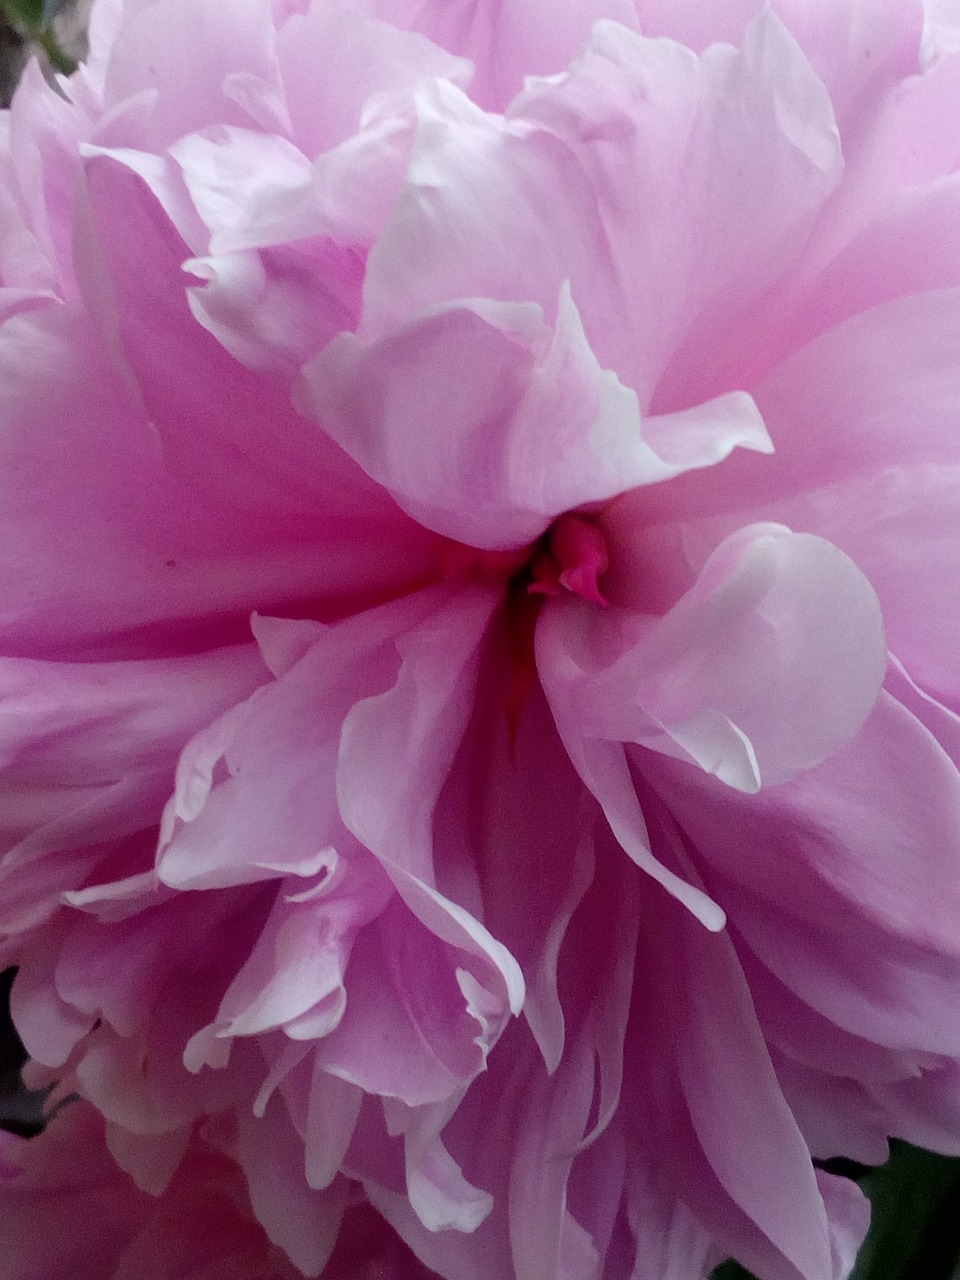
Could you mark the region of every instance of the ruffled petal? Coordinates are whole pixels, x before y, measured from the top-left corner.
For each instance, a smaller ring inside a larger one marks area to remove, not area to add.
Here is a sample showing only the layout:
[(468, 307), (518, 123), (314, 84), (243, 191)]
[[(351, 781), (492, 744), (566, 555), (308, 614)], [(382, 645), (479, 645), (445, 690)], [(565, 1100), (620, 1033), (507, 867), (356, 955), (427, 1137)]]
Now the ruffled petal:
[(538, 632), (538, 662), (562, 733), (586, 740), (634, 742), (694, 763), (737, 789), (748, 791), (783, 780), (827, 757), (858, 731), (878, 694), (887, 660), (880, 615), (872, 589), (853, 563), (824, 541), (773, 526), (749, 526), (720, 545), (704, 567), (694, 587), (661, 619), (625, 614), (602, 614), (574, 603), (546, 612)]
[[(739, 362), (754, 340), (750, 309), (800, 250), (815, 217), (840, 177), (840, 154), (827, 93), (782, 25), (769, 11), (752, 24), (741, 52), (718, 44), (700, 59), (678, 43), (642, 38), (616, 23), (599, 23), (585, 52), (564, 75), (530, 83), (505, 119), (486, 115), (450, 88), (418, 93), (419, 125), (406, 183), (390, 223), (369, 257), (364, 322), (376, 333), (417, 311), (459, 297), (483, 297), (538, 302), (552, 318), (559, 286), (567, 278), (596, 358), (637, 392), (646, 410), (659, 383), (657, 406), (674, 411), (738, 385), (734, 372), (718, 387), (719, 369)], [(776, 184), (755, 179), (773, 169), (780, 175)], [(764, 320), (756, 327), (756, 341), (764, 337)]]
[(275, 36), (269, 0), (241, 0), (226, 7), (214, 0), (161, 0), (124, 17), (112, 44), (104, 78), (103, 97), (107, 111), (150, 88), (158, 92), (149, 118), (141, 123), (140, 140), (143, 148), (158, 152), (181, 136), (212, 121), (243, 126), (250, 123), (250, 115), (242, 106), (243, 95), (237, 93), (239, 76), (279, 91), (279, 75), (275, 47)]
[(419, 30), (444, 47), (471, 60), (476, 70), (470, 85), (472, 95), (486, 110), (500, 110), (521, 88), (525, 76), (532, 74), (551, 74), (562, 70), (587, 38), (593, 21), (606, 17), (633, 27), (637, 18), (632, 0), (564, 0), (560, 3), (541, 0), (511, 0), (507, 3), (478, 3), (474, 0), (366, 0), (365, 6), (390, 23)]

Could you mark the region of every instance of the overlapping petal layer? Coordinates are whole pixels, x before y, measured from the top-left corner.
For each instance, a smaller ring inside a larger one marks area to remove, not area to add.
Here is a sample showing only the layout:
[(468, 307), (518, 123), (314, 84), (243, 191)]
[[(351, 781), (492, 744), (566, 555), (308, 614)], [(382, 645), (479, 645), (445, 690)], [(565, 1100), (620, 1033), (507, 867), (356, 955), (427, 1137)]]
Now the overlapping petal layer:
[[(856, 1187), (814, 1169), (813, 1157), (881, 1161), (889, 1133), (957, 1152), (960, 674), (956, 660), (960, 147), (935, 124), (960, 98), (956, 27), (942, 6), (902, 0), (695, 4), (690, 0), (228, 0), (97, 0), (88, 62), (54, 91), (32, 67), (0, 127), (0, 703), (0, 931), (31, 1080), (64, 1102), (42, 1137), (2, 1149), (3, 1243), (14, 1280), (51, 1275), (241, 1276), (474, 1280), (692, 1280), (732, 1253), (766, 1280), (845, 1280), (867, 1224)], [(49, 1231), (36, 1268), (25, 1239), (41, 1204), (90, 1224), (91, 1250)]]

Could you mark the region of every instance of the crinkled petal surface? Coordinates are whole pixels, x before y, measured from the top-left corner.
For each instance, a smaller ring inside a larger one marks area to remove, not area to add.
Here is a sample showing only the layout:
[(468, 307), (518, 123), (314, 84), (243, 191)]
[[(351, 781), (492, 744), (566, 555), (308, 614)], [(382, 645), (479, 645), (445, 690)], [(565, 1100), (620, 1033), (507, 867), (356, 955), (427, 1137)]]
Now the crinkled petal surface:
[(44, 1134), (0, 1143), (0, 1242), (11, 1280), (295, 1280), (696, 1280), (732, 1254), (764, 1280), (846, 1280), (868, 1221), (855, 1184), (817, 1171), (814, 1159), (883, 1160), (890, 1134), (960, 1152), (959, 608), (960, 238), (960, 41), (949, 4), (906, 0), (94, 0), (88, 61), (52, 88), (31, 65), (0, 130), (0, 955), (18, 970), (11, 1002), (35, 1087), (52, 1088)]

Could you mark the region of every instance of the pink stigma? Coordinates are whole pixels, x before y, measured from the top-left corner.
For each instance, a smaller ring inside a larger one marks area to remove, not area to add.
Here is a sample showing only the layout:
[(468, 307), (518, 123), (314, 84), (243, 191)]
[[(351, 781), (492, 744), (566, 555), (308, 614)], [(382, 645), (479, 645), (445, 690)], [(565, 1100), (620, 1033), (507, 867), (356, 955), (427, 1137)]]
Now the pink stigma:
[(599, 580), (609, 567), (609, 558), (604, 538), (597, 526), (587, 517), (573, 513), (565, 513), (555, 521), (548, 535), (547, 549), (535, 558), (531, 566), (532, 581), (528, 587), (530, 593), (546, 595), (560, 595), (563, 589), (603, 606), (609, 605), (600, 589)]

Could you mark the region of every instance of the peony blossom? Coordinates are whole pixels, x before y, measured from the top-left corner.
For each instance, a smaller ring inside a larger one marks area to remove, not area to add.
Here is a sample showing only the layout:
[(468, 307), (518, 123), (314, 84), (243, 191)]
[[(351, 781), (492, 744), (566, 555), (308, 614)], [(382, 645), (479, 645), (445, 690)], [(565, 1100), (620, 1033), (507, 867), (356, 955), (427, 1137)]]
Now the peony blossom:
[[(27, 1234), (38, 1213), (84, 1222), (91, 1275), (217, 1276), (505, 1280), (696, 1280), (732, 1254), (764, 1280), (844, 1280), (868, 1223), (860, 1190), (814, 1164), (836, 1156), (881, 1163), (890, 1134), (960, 1155), (960, 558), (960, 142), (945, 125), (960, 105), (960, 26), (949, 3), (880, 0), (96, 0), (86, 64), (51, 88), (33, 63), (0, 123), (0, 585), (0, 953), (18, 969), (11, 1012), (56, 1115), (42, 1137), (2, 1148), (1, 1237), (15, 1280), (35, 1278)], [(67, 1226), (44, 1240), (46, 1277), (74, 1266)]]

